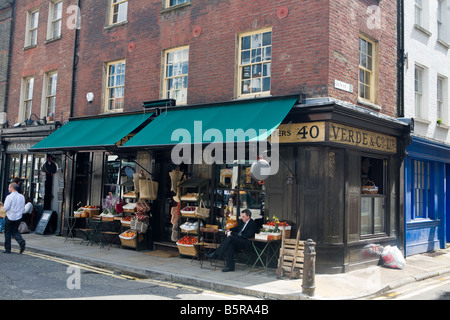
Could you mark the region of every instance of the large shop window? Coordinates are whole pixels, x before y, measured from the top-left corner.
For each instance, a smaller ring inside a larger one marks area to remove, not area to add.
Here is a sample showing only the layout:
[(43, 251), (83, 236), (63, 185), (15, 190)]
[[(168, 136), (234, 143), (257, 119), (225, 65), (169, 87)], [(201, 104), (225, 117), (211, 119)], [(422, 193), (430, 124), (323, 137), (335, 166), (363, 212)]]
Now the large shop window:
[(429, 211), (431, 196), (431, 185), (430, 181), (431, 175), (431, 167), (429, 162), (421, 161), (417, 160), (413, 160), (413, 185), (413, 190), (412, 194), (414, 207), (412, 219), (425, 218), (429, 218)]
[(386, 196), (385, 192), (386, 178), (386, 171), (387, 161), (383, 159), (372, 158), (368, 157), (361, 157), (361, 178), (362, 182), (361, 195), (361, 236), (366, 236), (386, 233), (386, 209)]
[(17, 177), (21, 179), (21, 190), (24, 195), (30, 196), (30, 197), (34, 204), (39, 204), (43, 203), (44, 190), (45, 176), (41, 172), (41, 168), (45, 160), (44, 155), (18, 154), (11, 154), (9, 157), (9, 170), (8, 183), (12, 182)]
[(217, 181), (216, 190), (216, 200), (217, 215), (220, 223), (224, 222), (226, 217), (231, 216), (239, 217), (242, 210), (249, 209), (252, 213), (252, 218), (256, 220), (264, 217), (265, 197), (265, 190), (264, 185), (253, 179), (250, 172), (251, 165), (246, 161), (242, 163), (236, 163), (232, 165), (220, 165), (216, 166), (215, 179)]
[(105, 197), (111, 193), (113, 196), (122, 198), (123, 194), (124, 193), (134, 188), (133, 179), (133, 174), (136, 170), (136, 166), (135, 162), (125, 160), (120, 158), (116, 155), (106, 155), (105, 173), (105, 177), (103, 191), (103, 197)]

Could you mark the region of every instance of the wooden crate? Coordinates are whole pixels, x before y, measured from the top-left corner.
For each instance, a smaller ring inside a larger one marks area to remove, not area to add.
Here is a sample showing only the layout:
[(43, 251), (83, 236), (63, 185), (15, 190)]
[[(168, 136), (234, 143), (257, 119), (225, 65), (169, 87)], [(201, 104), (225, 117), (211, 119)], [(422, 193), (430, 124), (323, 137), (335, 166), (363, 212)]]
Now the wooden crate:
[(287, 239), (283, 233), (282, 246), (280, 250), (280, 254), (278, 263), (278, 267), (276, 273), (278, 277), (287, 276), (291, 278), (301, 278), (303, 274), (304, 252), (305, 242), (300, 240), (300, 231), (298, 231), (296, 239)]

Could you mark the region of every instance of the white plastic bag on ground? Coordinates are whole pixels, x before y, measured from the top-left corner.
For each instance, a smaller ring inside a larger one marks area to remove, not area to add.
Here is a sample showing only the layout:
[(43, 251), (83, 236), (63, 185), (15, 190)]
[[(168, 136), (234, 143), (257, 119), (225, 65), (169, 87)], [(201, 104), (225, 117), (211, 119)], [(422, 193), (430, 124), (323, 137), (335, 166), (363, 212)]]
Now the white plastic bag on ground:
[(400, 250), (395, 246), (391, 246), (387, 245), (384, 249), (381, 255), (382, 261), (383, 259), (384, 266), (390, 268), (398, 269), (402, 270), (405, 266), (406, 262)]

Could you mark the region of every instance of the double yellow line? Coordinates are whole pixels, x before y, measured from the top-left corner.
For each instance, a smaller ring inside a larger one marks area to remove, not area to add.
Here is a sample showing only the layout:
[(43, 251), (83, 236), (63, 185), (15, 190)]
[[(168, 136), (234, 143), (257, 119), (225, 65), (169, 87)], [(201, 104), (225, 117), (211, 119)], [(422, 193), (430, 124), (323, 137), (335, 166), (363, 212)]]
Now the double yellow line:
[[(115, 278), (127, 280), (140, 280), (138, 278), (131, 276), (121, 274), (117, 274), (113, 271), (102, 268), (92, 266), (82, 263), (68, 260), (35, 252), (26, 251), (22, 254), (46, 260), (55, 262), (69, 266), (75, 266), (83, 270), (94, 272), (100, 274), (107, 275)], [(12, 251), (19, 253), (19, 250), (13, 248)]]
[[(191, 286), (179, 284), (175, 284), (161, 280), (151, 279), (144, 279), (122, 274), (118, 274), (113, 271), (102, 268), (97, 267), (88, 265), (83, 263), (77, 262), (40, 253), (28, 251), (24, 251), (23, 254), (37, 258), (58, 263), (69, 266), (75, 266), (83, 270), (89, 271), (113, 277), (118, 279), (125, 280), (132, 280), (141, 282), (145, 283), (149, 283), (168, 288), (174, 289), (178, 289), (182, 288), (194, 292), (198, 292), (200, 289)], [(15, 249), (12, 249), (13, 252), (19, 253), (19, 250)]]

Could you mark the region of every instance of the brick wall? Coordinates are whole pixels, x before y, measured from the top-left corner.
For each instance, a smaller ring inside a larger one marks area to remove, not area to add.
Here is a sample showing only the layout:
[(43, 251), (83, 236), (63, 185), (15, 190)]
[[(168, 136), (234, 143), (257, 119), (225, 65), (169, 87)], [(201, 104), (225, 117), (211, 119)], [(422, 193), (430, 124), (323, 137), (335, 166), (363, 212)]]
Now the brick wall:
[[(24, 77), (34, 77), (34, 85), (32, 105), (32, 112), (39, 117), (44, 116), (42, 98), (45, 73), (54, 70), (58, 70), (58, 76), (56, 100), (55, 115), (56, 120), (66, 120), (69, 116), (72, 81), (72, 72), (75, 30), (67, 28), (67, 22), (71, 15), (71, 12), (67, 13), (68, 6), (76, 4), (76, 0), (67, 0), (63, 2), (63, 8), (61, 32), (61, 38), (53, 41), (47, 41), (48, 14), (49, 10), (49, 1), (41, 0), (18, 0), (16, 3), (16, 9), (14, 34), (13, 43), (13, 52), (11, 62), (11, 72), (7, 116), (10, 126), (19, 120), (19, 108), (21, 100), (21, 84)], [(39, 8), (39, 17), (37, 39), (37, 46), (25, 49), (25, 43), (27, 12), (35, 8)]]
[[(237, 98), (237, 70), (236, 63), (238, 34), (267, 27), (272, 27), (272, 71), (271, 92), (273, 96), (304, 93), (309, 97), (332, 97), (357, 104), (358, 94), (358, 35), (362, 32), (379, 42), (379, 93), (378, 104), (382, 113), (394, 115), (396, 102), (396, 7), (393, 1), (359, 0), (327, 1), (323, 0), (289, 0), (285, 1), (251, 0), (192, 0), (190, 5), (171, 10), (163, 10), (162, 0), (141, 0), (129, 1), (127, 23), (112, 27), (106, 27), (108, 1), (81, 0), (82, 17), (76, 77), (74, 116), (95, 115), (103, 112), (104, 67), (106, 62), (126, 58), (126, 74), (124, 111), (140, 110), (142, 101), (161, 99), (162, 55), (164, 50), (185, 45), (190, 47), (189, 70), (188, 104), (228, 101)], [(58, 89), (59, 107), (63, 112), (63, 119), (67, 119), (70, 94), (65, 88), (70, 88), (63, 82), (71, 80), (73, 40), (73, 30), (65, 30), (62, 39), (45, 45), (45, 32), (41, 32), (37, 48), (23, 51), (24, 22), (26, 11), (40, 4), (39, 0), (27, 2), (18, 0), (18, 16), (14, 54), (14, 76), (15, 89), (10, 91), (13, 99), (10, 110), (19, 104), (20, 78), (37, 73), (35, 85), (35, 97), (39, 108), (42, 89), (41, 80), (46, 69), (57, 66), (64, 74), (59, 77)], [(381, 16), (380, 28), (371, 29), (367, 25), (368, 18), (367, 7), (380, 4)], [(334, 88), (335, 79), (354, 85), (353, 94)], [(47, 25), (46, 2), (42, 1), (40, 18), (42, 27)], [(87, 92), (93, 92), (95, 97), (91, 104), (86, 101)], [(64, 8), (70, 4), (65, 0)]]

